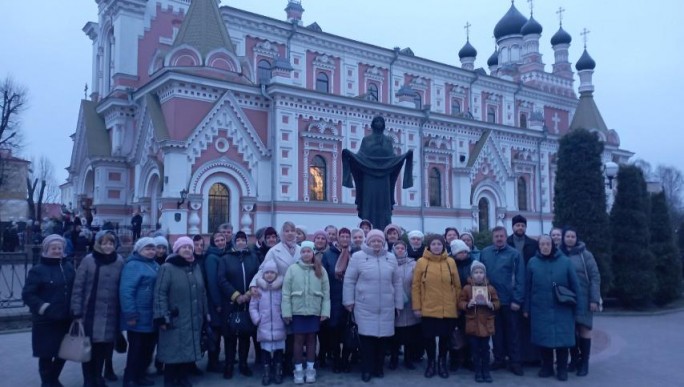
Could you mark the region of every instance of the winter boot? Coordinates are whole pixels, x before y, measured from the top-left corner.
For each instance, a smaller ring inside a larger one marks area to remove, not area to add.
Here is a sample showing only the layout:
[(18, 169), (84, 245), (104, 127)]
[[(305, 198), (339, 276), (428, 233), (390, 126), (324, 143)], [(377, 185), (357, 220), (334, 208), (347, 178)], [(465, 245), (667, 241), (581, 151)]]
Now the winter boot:
[(107, 381), (111, 381), (113, 382), (118, 381), (118, 378), (113, 369), (112, 359), (113, 358), (109, 357), (105, 359), (104, 366), (105, 370), (104, 373), (104, 377)]
[(577, 376), (585, 376), (588, 374), (590, 353), (591, 349), (591, 339), (584, 338), (580, 338), (579, 341), (580, 357), (580, 361), (577, 372)]
[(272, 380), (273, 367), (273, 363), (271, 358), (271, 354), (267, 351), (261, 351), (261, 355), (260, 357), (263, 364), (263, 368), (262, 385), (267, 386), (271, 384)]
[(545, 378), (550, 377), (554, 375), (553, 366), (553, 349), (547, 348), (541, 348), (541, 359), (542, 365), (540, 370), (537, 375), (541, 378)]
[(277, 385), (282, 384), (283, 380), (283, 350), (276, 350), (273, 355), (273, 380)]
[(219, 351), (209, 351), (208, 354), (208, 362), (207, 366), (206, 371), (212, 373), (221, 373), (223, 370), (223, 368), (219, 361)]
[(391, 354), (389, 363), (388, 368), (391, 370), (396, 370), (398, 366), (398, 351), (396, 352), (392, 351), (394, 352)]
[(568, 362), (568, 348), (563, 348), (558, 348), (554, 351), (556, 351), (557, 366), (556, 372), (558, 381), (566, 381), (568, 378), (568, 372), (567, 368)]
[(577, 345), (574, 346), (570, 348), (570, 361), (568, 365), (568, 372), (576, 372), (579, 365), (581, 361), (581, 359), (579, 351), (579, 339), (580, 341), (579, 335), (576, 339)]
[(482, 377), (485, 383), (492, 383), (493, 379), (490, 373), (490, 364), (488, 360), (486, 360), (482, 362)]
[(435, 361), (434, 359), (432, 360), (428, 360), (424, 375), (427, 378), (431, 378), (435, 376)]
[(445, 379), (449, 377), (449, 370), (448, 372), (446, 357), (439, 357), (437, 365), (438, 369), (438, 376)]
[(482, 361), (479, 359), (477, 359), (474, 364), (475, 376), (475, 381), (478, 383), (483, 383), (484, 381), (483, 370), (483, 366), (485, 362), (489, 363), (487, 362), (489, 361)]

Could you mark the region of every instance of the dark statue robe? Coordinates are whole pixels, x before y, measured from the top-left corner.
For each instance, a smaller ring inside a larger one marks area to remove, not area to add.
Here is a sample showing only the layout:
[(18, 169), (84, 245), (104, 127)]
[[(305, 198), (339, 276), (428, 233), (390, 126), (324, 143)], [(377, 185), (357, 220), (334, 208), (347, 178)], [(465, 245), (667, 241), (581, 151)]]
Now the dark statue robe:
[(413, 186), (412, 172), (413, 160), (413, 153), (411, 149), (405, 154), (398, 156), (394, 154), (392, 139), (375, 129), (373, 133), (363, 138), (359, 152), (355, 154), (346, 149), (342, 152), (343, 172), (343, 186), (349, 188), (356, 188), (355, 204), (356, 204), (359, 218), (368, 220), (372, 223), (374, 228), (382, 230), (391, 222), (391, 216), (394, 203), (394, 190), (400, 171), (406, 161), (406, 166), (402, 188), (409, 188)]

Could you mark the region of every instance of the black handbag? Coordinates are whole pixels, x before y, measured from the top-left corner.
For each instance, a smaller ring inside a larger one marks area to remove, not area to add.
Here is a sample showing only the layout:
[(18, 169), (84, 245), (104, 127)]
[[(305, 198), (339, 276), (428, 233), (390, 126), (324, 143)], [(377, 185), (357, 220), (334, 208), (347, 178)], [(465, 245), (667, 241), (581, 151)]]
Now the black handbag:
[(457, 326), (452, 330), (450, 337), (450, 345), (452, 350), (459, 350), (466, 346), (465, 339), (465, 338), (462, 330)]
[(215, 352), (218, 350), (216, 341), (214, 336), (212, 327), (209, 323), (205, 321), (202, 327), (201, 338), (200, 342), (201, 352), (203, 353), (207, 351), (211, 352)]
[(229, 313), (228, 320), (228, 325), (231, 332), (236, 335), (253, 335), (256, 331), (256, 326), (252, 323), (250, 315), (248, 311), (242, 306), (237, 306), (238, 309), (233, 311)]
[(343, 340), (344, 348), (346, 350), (354, 351), (360, 348), (360, 340), (358, 330), (358, 326), (355, 320), (353, 312), (350, 312), (348, 318), (347, 324)]
[(565, 286), (554, 283), (553, 284), (555, 297), (557, 302), (563, 305), (571, 306), (575, 306), (577, 303), (577, 298), (575, 292)]

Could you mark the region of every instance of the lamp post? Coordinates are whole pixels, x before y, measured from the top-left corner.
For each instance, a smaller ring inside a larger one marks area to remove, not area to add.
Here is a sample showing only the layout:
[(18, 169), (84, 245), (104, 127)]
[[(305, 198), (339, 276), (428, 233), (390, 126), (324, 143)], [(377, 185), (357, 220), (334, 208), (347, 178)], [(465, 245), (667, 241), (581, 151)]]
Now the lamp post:
[(617, 175), (619, 169), (619, 165), (614, 162), (610, 161), (604, 164), (603, 171), (608, 181), (606, 184), (607, 189), (606, 202), (607, 211), (610, 212), (614, 201), (614, 194), (613, 181)]
[(187, 198), (188, 194), (188, 190), (184, 188), (180, 192), (180, 196), (181, 200), (177, 202), (177, 209), (180, 209), (181, 207), (185, 202)]

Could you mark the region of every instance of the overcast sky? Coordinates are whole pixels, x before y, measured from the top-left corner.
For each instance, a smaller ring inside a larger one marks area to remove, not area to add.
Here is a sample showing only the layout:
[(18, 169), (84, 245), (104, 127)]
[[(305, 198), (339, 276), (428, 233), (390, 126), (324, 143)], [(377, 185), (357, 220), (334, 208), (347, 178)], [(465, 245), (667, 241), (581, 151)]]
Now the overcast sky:
[[(623, 148), (654, 164), (668, 164), (684, 169), (682, 150), (684, 143), (684, 81), (681, 49), (684, 45), (684, 0), (635, 1), (609, 0), (536, 0), (534, 4), (534, 15), (544, 28), (540, 44), (546, 69), (550, 70), (554, 58), (549, 41), (558, 26), (557, 8), (564, 7), (563, 27), (573, 36), (569, 60), (576, 61), (582, 53), (582, 28), (589, 28), (588, 51), (597, 63), (594, 75), (595, 99), (608, 127), (619, 131)], [(10, 75), (29, 89), (30, 105), (21, 120), (26, 142), (21, 154), (27, 158), (44, 154), (54, 162), (59, 182), (64, 182), (72, 148), (70, 136), (75, 130), (79, 106), (85, 83), (91, 80), (91, 42), (81, 30), (87, 21), (97, 21), (97, 6), (94, 0), (49, 1), (40, 0), (0, 0), (0, 78)], [(303, 0), (305, 26), (316, 21), (327, 32), (389, 48), (396, 46), (411, 48), (417, 56), (460, 66), (457, 53), (466, 40), (465, 23), (471, 23), (470, 41), (478, 51), (475, 67), (486, 67), (486, 60), (493, 51), (493, 28), (510, 6), (509, 0), (428, 0), (399, 2), (392, 0)], [(222, 4), (284, 20), (287, 0), (223, 0)], [(517, 0), (515, 5), (524, 15), (529, 16), (528, 1)]]

